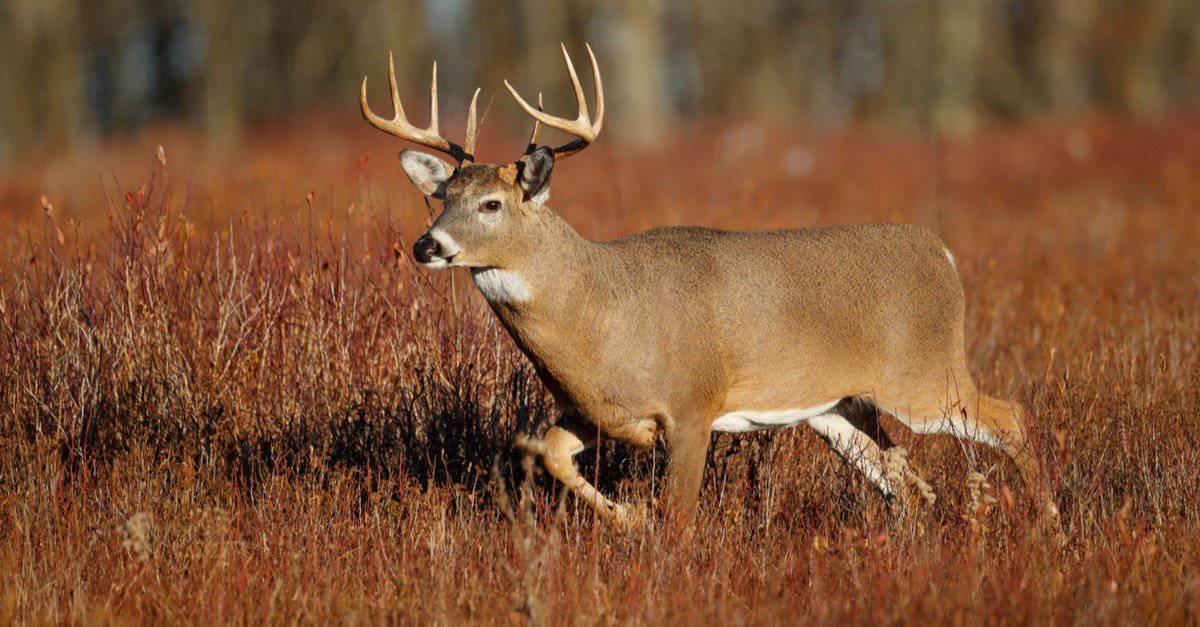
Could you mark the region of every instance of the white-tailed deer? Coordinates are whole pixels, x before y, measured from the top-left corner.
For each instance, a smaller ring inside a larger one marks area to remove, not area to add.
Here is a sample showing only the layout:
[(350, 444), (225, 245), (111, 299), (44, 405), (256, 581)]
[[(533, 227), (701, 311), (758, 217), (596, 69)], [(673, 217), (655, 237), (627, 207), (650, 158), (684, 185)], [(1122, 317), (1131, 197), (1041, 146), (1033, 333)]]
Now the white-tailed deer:
[[(598, 433), (642, 448), (663, 440), (669, 456), (665, 495), (675, 511), (688, 515), (695, 506), (711, 431), (741, 432), (806, 424), (890, 498), (900, 490), (883, 472), (883, 450), (891, 445), (878, 423), (878, 411), (889, 413), (918, 433), (945, 433), (997, 447), (1010, 456), (1030, 486), (1039, 486), (1037, 463), (1026, 446), (1026, 430), (1020, 405), (981, 394), (972, 382), (964, 350), (964, 294), (951, 254), (933, 233), (918, 227), (884, 224), (740, 233), (695, 227), (658, 228), (610, 242), (589, 242), (548, 207), (550, 176), (556, 161), (576, 154), (594, 142), (603, 124), (604, 98), (600, 72), (589, 46), (597, 102), (593, 118), (566, 47), (562, 49), (579, 108), (574, 121), (551, 116), (530, 105), (506, 82), (518, 104), (536, 121), (527, 151), (517, 162), (500, 165), (474, 164), (475, 100), (471, 103), (466, 140), (461, 147), (438, 134), (435, 64), (430, 126), (422, 130), (408, 123), (391, 76), (393, 120), (379, 118), (368, 106), (363, 79), (361, 111), (372, 127), (451, 156), (456, 166), (428, 154), (404, 149), (398, 157), (416, 188), (445, 204), (434, 224), (414, 245), (414, 257), (428, 268), (464, 267), (564, 412), (542, 439), (521, 442), (557, 480), (611, 521), (630, 523), (634, 509), (610, 501), (578, 472), (572, 458), (593, 444)], [(537, 146), (539, 123), (575, 137), (557, 148)]]

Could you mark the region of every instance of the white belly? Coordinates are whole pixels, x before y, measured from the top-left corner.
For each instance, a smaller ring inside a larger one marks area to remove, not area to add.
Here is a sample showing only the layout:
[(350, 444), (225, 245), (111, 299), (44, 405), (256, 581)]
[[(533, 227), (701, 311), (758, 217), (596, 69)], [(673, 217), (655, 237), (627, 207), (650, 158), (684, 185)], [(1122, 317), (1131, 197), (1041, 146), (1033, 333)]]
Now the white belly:
[(714, 421), (712, 426), (715, 431), (726, 432), (744, 432), (789, 427), (829, 413), (829, 411), (841, 401), (836, 400), (825, 404), (813, 407), (770, 411), (738, 411), (725, 414), (720, 416)]

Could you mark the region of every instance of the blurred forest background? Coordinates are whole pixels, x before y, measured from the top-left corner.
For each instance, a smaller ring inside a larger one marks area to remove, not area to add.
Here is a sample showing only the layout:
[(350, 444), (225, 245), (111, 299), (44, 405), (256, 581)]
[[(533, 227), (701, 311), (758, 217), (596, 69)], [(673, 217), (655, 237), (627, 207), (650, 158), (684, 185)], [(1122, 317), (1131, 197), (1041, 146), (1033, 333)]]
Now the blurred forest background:
[(0, 8), (0, 164), (60, 151), (161, 121), (180, 121), (201, 130), (210, 147), (235, 146), (247, 127), (292, 111), (351, 107), (363, 74), (373, 75), (382, 102), (387, 49), (395, 50), (401, 87), (421, 121), (430, 61), (440, 60), (443, 108), (456, 111), (476, 84), (499, 103), (489, 121), (508, 129), (524, 121), (500, 90), (506, 76), (527, 93), (545, 89), (550, 111), (571, 111), (557, 44), (565, 41), (580, 60), (584, 40), (595, 46), (606, 75), (613, 132), (631, 142), (652, 140), (682, 120), (750, 117), (811, 126), (878, 123), (919, 132), (962, 133), (985, 123), (1102, 109), (1132, 116), (1148, 116), (1195, 101), (1200, 93), (1200, 3), (1193, 0), (764, 0), (737, 2), (710, 0), (517, 0), (251, 0), (4, 0)]

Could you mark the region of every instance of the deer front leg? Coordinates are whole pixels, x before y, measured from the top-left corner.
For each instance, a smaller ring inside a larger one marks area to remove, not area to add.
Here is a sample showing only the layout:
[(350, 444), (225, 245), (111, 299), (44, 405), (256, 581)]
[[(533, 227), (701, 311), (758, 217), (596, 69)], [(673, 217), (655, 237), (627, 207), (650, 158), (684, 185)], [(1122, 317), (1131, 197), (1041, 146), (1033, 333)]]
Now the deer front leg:
[(579, 498), (594, 508), (603, 520), (627, 527), (641, 523), (640, 517), (626, 507), (608, 499), (580, 474), (574, 463), (574, 456), (595, 445), (597, 430), (595, 426), (573, 416), (565, 416), (539, 441), (522, 436), (516, 444), (528, 455), (540, 457), (547, 472)]
[(666, 481), (666, 512), (672, 522), (683, 525), (690, 522), (694, 516), (706, 461), (706, 455), (711, 433), (711, 421), (702, 421), (691, 425), (677, 425), (668, 435), (666, 439), (668, 462)]

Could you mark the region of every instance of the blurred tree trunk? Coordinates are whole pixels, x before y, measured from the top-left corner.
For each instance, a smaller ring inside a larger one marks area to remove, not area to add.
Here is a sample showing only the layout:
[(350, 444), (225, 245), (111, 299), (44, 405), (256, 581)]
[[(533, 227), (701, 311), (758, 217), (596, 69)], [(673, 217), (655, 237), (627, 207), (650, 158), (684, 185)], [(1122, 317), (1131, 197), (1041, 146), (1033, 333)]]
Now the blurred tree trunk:
[(201, 107), (202, 125), (207, 143), (218, 152), (228, 151), (238, 143), (244, 124), (243, 84), (248, 80), (248, 70), (253, 63), (251, 46), (255, 43), (248, 40), (255, 35), (243, 2), (236, 0), (198, 0), (194, 6), (195, 16), (206, 38), (207, 52), (202, 83)]
[(1161, 110), (1165, 102), (1165, 92), (1163, 84), (1162, 55), (1166, 31), (1175, 12), (1173, 0), (1143, 0), (1132, 3), (1123, 3), (1106, 13), (1099, 35), (1101, 77), (1108, 100), (1117, 107), (1131, 114), (1140, 115), (1155, 113)]
[(351, 15), (355, 16), (351, 41), (342, 43), (351, 46), (346, 63), (348, 75), (354, 88), (351, 97), (357, 101), (358, 86), (364, 74), (375, 78), (370, 85), (387, 88), (380, 79), (386, 77), (386, 56), (389, 51), (393, 53), (396, 63), (397, 84), (410, 98), (416, 95), (418, 89), (427, 89), (429, 66), (433, 55), (427, 48), (427, 28), (421, 2), (417, 0), (373, 0), (364, 4), (356, 0), (346, 0)]
[(125, 52), (129, 33), (148, 28), (148, 23), (142, 19), (141, 8), (135, 0), (111, 0), (101, 3), (81, 3), (82, 18), (88, 26), (83, 34), (85, 46), (91, 51), (91, 66), (87, 69), (98, 86), (92, 93), (91, 104), (98, 129), (103, 132), (134, 129), (144, 122), (146, 111), (146, 93), (138, 93), (138, 81), (123, 80)]
[(18, 47), (16, 37), (16, 27), (12, 3), (0, 5), (0, 39), (6, 42), (5, 52), (11, 57), (0, 65), (0, 164), (14, 160), (21, 151), (27, 139), (20, 137), (26, 113), (26, 103), (21, 92), (23, 86), (15, 58), (23, 52)]
[(758, 2), (744, 4), (741, 8), (748, 21), (745, 44), (751, 61), (744, 69), (746, 75), (746, 97), (755, 113), (777, 119), (790, 117), (794, 111), (798, 82), (787, 70), (786, 40), (791, 23), (781, 3), (775, 0), (762, 0)]
[(293, 52), (289, 35), (277, 36), (292, 5), (255, 0), (198, 0), (193, 10), (207, 42), (201, 88), (201, 111), (203, 132), (210, 147), (219, 152), (232, 150), (240, 141), (248, 118), (278, 113), (296, 106), (290, 92), (289, 64)]
[(424, 61), (433, 55), (428, 51), (428, 30), (425, 23), (425, 15), (419, 0), (373, 0), (366, 2), (346, 0), (354, 20), (354, 38), (348, 42), (351, 51), (349, 65), (356, 68), (352, 73), (356, 82), (362, 79), (362, 74), (386, 61), (389, 50), (395, 54), (397, 61), (403, 59), (403, 64), (396, 64), (396, 84), (407, 85), (401, 79), (401, 73), (413, 74), (408, 80), (414, 80), (426, 73), (411, 70), (426, 66)]
[[(810, 0), (797, 7), (791, 3), (772, 0), (749, 3), (725, 2), (721, 0), (693, 0), (692, 8), (694, 19), (692, 42), (700, 68), (700, 108), (710, 114), (761, 115), (794, 120), (799, 97), (812, 83), (803, 61), (830, 51), (828, 47), (814, 48), (811, 42), (803, 38), (822, 26), (807, 21), (806, 6), (826, 4), (820, 0)], [(832, 36), (835, 52), (837, 35), (835, 31), (822, 41), (827, 44)]]
[[(471, 13), (474, 45), (469, 53), (475, 67), (474, 76), (477, 86), (487, 85), (490, 89), (503, 88), (503, 81), (506, 77), (511, 81), (517, 66), (517, 56), (521, 46), (516, 13), (502, 2), (494, 2), (486, 0), (476, 0)], [(471, 85), (470, 90), (475, 91), (475, 85)], [(557, 4), (557, 2), (547, 2), (547, 4)]]
[[(635, 143), (649, 144), (661, 138), (667, 124), (667, 109), (664, 59), (663, 0), (621, 0), (616, 21), (617, 30), (610, 50), (613, 61), (609, 66), (622, 69), (605, 73), (612, 82), (612, 110), (619, 112), (613, 119), (614, 128), (626, 140)], [(591, 61), (579, 60), (579, 72), (586, 72), (584, 64)]]
[[(562, 2), (545, 2), (541, 0), (521, 0), (519, 4), (520, 40), (519, 65), (504, 71), (506, 76), (529, 102), (535, 102), (539, 91), (545, 93), (547, 110), (557, 115), (568, 115), (574, 109), (560, 107), (574, 107), (574, 99), (566, 92), (565, 71), (559, 50), (560, 44), (569, 44), (572, 39), (570, 17), (567, 4)], [(531, 124), (528, 117), (522, 113), (513, 115), (508, 119), (515, 120), (517, 128), (525, 128)], [(510, 98), (506, 93), (500, 93), (501, 102)], [(580, 59), (576, 50), (576, 60)], [(496, 83), (502, 89), (502, 84)]]
[(934, 39), (928, 44), (935, 47), (933, 70), (936, 74), (932, 87), (930, 116), (935, 127), (952, 135), (972, 130), (977, 122), (978, 104), (978, 73), (984, 34), (985, 0), (936, 0), (934, 7)]
[(1038, 4), (1038, 32), (1035, 44), (1037, 69), (1047, 106), (1051, 111), (1071, 113), (1080, 111), (1086, 107), (1090, 100), (1089, 85), (1089, 64), (1088, 49), (1092, 20), (1097, 8), (1095, 0), (1059, 0)]
[(954, 134), (970, 131), (976, 125), (979, 102), (979, 81), (987, 2), (983, 0), (924, 0), (916, 3), (899, 3), (883, 2), (886, 78), (881, 101), (884, 114), (902, 124), (930, 131), (935, 129)]
[(749, 43), (752, 39), (746, 14), (741, 3), (718, 0), (693, 0), (694, 27), (691, 40), (700, 66), (700, 108), (708, 114), (719, 115), (723, 114), (742, 115), (748, 113), (744, 107), (747, 69), (751, 63)]
[[(373, 0), (364, 4), (360, 2), (348, 2), (354, 20), (352, 41), (348, 42), (350, 50), (347, 56), (348, 91), (346, 95), (350, 103), (358, 102), (360, 84), (364, 76), (368, 77), (372, 106), (377, 113), (388, 115), (391, 111), (391, 102), (388, 97), (388, 52), (396, 59), (396, 84), (418, 123), (426, 112), (431, 66), (434, 54), (428, 43), (429, 34), (420, 0)], [(344, 103), (339, 97), (338, 106)], [(341, 90), (341, 79), (337, 84)]]
[(338, 76), (339, 70), (345, 68), (345, 62), (352, 54), (355, 34), (353, 13), (370, 10), (370, 3), (326, 0), (304, 7), (303, 19), (293, 22), (287, 34), (287, 50), (281, 52), (287, 63), (284, 75), (280, 77), (286, 86), (282, 94), (285, 100), (279, 103), (279, 109), (295, 108), (314, 101), (327, 91), (331, 85), (353, 85), (345, 76)]
[(519, 67), (515, 68), (524, 79), (540, 81), (559, 76), (564, 72), (559, 52), (559, 43), (569, 43), (570, 20), (566, 4), (561, 2), (545, 2), (541, 0), (521, 0), (519, 8), (523, 40)]
[(979, 106), (993, 113), (1010, 118), (1017, 118), (1035, 111), (1037, 107), (1035, 82), (1029, 71), (1028, 52), (1023, 44), (1025, 33), (1031, 26), (1023, 20), (1017, 19), (1011, 2), (995, 2), (990, 5), (986, 14), (983, 37), (986, 44), (980, 52), (979, 83)]
[(797, 101), (788, 103), (793, 108), (799, 106), (802, 114), (817, 124), (837, 124), (845, 122), (851, 114), (851, 105), (839, 84), (840, 14), (832, 0), (805, 0), (800, 3), (802, 13), (798, 17), (794, 31), (794, 41), (785, 47), (794, 61), (793, 75), (801, 98)]
[[(507, 3), (484, 0), (475, 0), (472, 10), (473, 41), (470, 47), (470, 58), (473, 63), (474, 84), (466, 84), (466, 72), (460, 83), (463, 89), (473, 92), (476, 87), (487, 87), (488, 95), (480, 94), (483, 101), (480, 106), (485, 108), (494, 95), (498, 94), (497, 89), (503, 90), (503, 79), (514, 80), (514, 71), (519, 67), (518, 58), (524, 60), (520, 50), (518, 38), (524, 6), (516, 7), (517, 11)], [(541, 52), (548, 55), (554, 54), (556, 46)], [(547, 14), (552, 15), (554, 11), (550, 10)], [(464, 110), (467, 105), (462, 103)], [(548, 5), (558, 3), (544, 3)]]
[(1200, 98), (1200, 4), (1194, 3), (1186, 8), (1183, 16), (1184, 24), (1184, 48), (1178, 70), (1181, 77), (1180, 92), (1180, 98), (1185, 102), (1194, 102)]
[[(420, 101), (427, 101), (427, 92), (433, 63), (437, 51), (433, 48), (422, 0), (379, 0), (377, 11), (378, 23), (373, 27), (381, 31), (377, 36), (386, 38), (385, 45), (373, 51), (373, 63), (366, 66), (372, 70), (358, 74), (372, 73), (376, 76), (383, 76), (378, 71), (385, 69), (383, 53), (384, 49), (392, 52), (396, 62), (397, 85)], [(377, 79), (375, 85), (382, 84)]]
[(884, 81), (878, 99), (877, 109), (886, 118), (898, 124), (912, 128), (921, 127), (927, 123), (935, 84), (933, 68), (936, 64), (933, 25), (935, 21), (932, 0), (910, 3), (900, 3), (887, 0), (872, 0), (868, 6), (868, 13), (881, 16), (883, 35)]
[(6, 57), (0, 64), (0, 85), (3, 89), (3, 103), (0, 107), (0, 157), (16, 158), (37, 147), (52, 149), (70, 148), (80, 139), (86, 128), (85, 80), (81, 45), (82, 33), (77, 6), (73, 0), (10, 0), (0, 10), (0, 38), (6, 42)]

